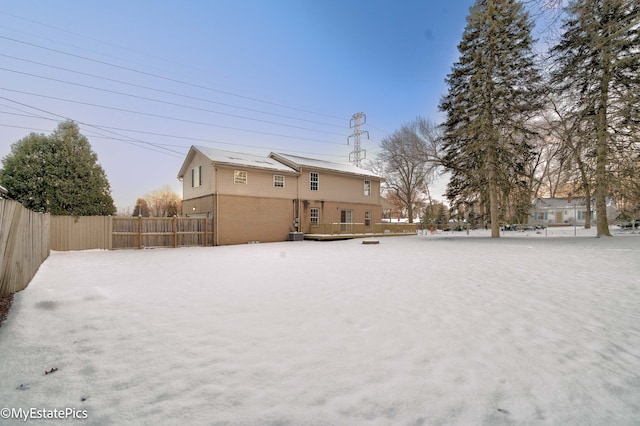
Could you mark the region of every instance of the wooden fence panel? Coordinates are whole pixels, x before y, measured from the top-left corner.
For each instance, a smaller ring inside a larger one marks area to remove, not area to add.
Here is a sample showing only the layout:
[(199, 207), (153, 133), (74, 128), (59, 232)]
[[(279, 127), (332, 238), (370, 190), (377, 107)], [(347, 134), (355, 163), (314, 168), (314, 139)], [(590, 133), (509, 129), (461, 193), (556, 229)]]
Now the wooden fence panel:
[(19, 291), (26, 287), (50, 252), (49, 238), (50, 228), (50, 218), (49, 214), (35, 213), (25, 208), (18, 202), (11, 200), (0, 199), (0, 257), (1, 261), (0, 278), (0, 296)]
[(111, 249), (111, 217), (107, 216), (51, 216), (51, 249), (61, 251), (96, 249)]
[(213, 245), (213, 218), (154, 218), (112, 217), (113, 227), (112, 232), (113, 238), (112, 249), (123, 249), (153, 247), (211, 246)]

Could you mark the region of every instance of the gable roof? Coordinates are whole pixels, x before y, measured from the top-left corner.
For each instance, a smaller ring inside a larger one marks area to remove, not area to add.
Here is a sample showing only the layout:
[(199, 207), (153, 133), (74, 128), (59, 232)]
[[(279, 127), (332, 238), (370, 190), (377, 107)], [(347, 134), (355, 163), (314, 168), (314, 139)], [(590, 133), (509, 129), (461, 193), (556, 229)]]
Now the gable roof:
[(275, 153), (273, 152), (268, 155), (271, 158), (281, 162), (298, 171), (302, 168), (309, 168), (333, 171), (378, 179), (382, 180), (384, 179), (370, 171), (358, 167), (351, 164), (339, 163), (302, 157), (283, 153)]
[(547, 209), (552, 208), (556, 209), (565, 208), (573, 208), (576, 206), (585, 206), (586, 202), (584, 197), (572, 197), (571, 203), (568, 198), (536, 198), (533, 203), (533, 208), (543, 209)]
[(282, 172), (295, 173), (294, 169), (282, 163), (270, 158), (256, 155), (215, 149), (202, 146), (191, 146), (188, 154), (178, 174), (178, 178), (181, 179), (186, 175), (188, 166), (197, 152), (211, 161), (212, 164), (256, 168)]

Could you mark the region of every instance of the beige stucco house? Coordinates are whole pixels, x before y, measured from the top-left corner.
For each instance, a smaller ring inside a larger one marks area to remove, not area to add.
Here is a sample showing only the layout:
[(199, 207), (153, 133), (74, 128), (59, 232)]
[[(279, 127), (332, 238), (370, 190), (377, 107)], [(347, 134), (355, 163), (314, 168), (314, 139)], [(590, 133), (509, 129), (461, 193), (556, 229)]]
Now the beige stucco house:
[(254, 241), (267, 242), (289, 240), (291, 232), (316, 233), (327, 223), (362, 224), (366, 229), (382, 219), (380, 188), (381, 178), (368, 171), (351, 165), (336, 163), (279, 153), (272, 153), (267, 157), (220, 150), (199, 146), (192, 146), (177, 176), (183, 183), (183, 213), (188, 216), (207, 216), (213, 218), (215, 245), (241, 244)]

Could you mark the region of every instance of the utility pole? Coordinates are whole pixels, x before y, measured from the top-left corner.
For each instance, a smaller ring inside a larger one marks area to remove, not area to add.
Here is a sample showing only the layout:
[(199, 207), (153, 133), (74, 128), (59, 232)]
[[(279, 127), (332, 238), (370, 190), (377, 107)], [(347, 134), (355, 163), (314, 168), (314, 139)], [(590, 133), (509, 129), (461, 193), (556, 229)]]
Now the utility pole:
[(350, 137), (354, 139), (354, 149), (349, 155), (349, 161), (360, 167), (362, 159), (366, 158), (366, 150), (361, 149), (360, 139), (361, 135), (366, 134), (367, 139), (369, 139), (369, 131), (361, 131), (361, 125), (366, 124), (366, 115), (362, 112), (358, 112), (353, 115), (350, 121), (350, 128), (354, 129), (353, 134), (347, 137), (348, 145)]

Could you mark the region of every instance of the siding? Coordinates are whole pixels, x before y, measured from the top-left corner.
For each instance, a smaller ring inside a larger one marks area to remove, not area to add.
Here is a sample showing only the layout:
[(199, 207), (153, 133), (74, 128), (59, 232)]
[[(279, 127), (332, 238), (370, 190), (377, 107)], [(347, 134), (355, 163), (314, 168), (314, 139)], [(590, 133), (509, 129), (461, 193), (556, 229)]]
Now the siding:
[(379, 223), (382, 221), (382, 209), (380, 205), (345, 202), (320, 201), (301, 202), (301, 231), (305, 233), (318, 233), (317, 227), (312, 227), (310, 221), (310, 208), (318, 208), (320, 213), (319, 222), (320, 224), (340, 223), (340, 215), (341, 210), (352, 210), (352, 219), (353, 223), (364, 223), (365, 211), (371, 211), (372, 215), (371, 220), (372, 224)]
[[(297, 176), (275, 171), (266, 171), (257, 169), (237, 167), (226, 167), (217, 166), (218, 188), (218, 194), (236, 195), (265, 198), (284, 198), (289, 199), (296, 198), (296, 194)], [(247, 172), (247, 184), (238, 184), (234, 183), (234, 170), (243, 170)], [(277, 174), (285, 176), (285, 188), (274, 187), (273, 182), (273, 175)]]
[[(299, 177), (300, 197), (303, 200), (318, 200), (356, 203), (375, 204), (379, 204), (380, 182), (372, 178), (331, 173), (324, 170), (304, 169)], [(319, 175), (319, 191), (310, 191), (310, 172), (317, 172)], [(371, 196), (364, 196), (364, 180), (371, 180)]]
[[(195, 198), (210, 194), (214, 191), (215, 185), (215, 179), (213, 167), (211, 165), (211, 161), (200, 153), (196, 152), (193, 158), (190, 162), (188, 166), (182, 182), (183, 192), (183, 198), (186, 199)], [(202, 184), (198, 187), (192, 187), (191, 170), (199, 166), (202, 166)]]

